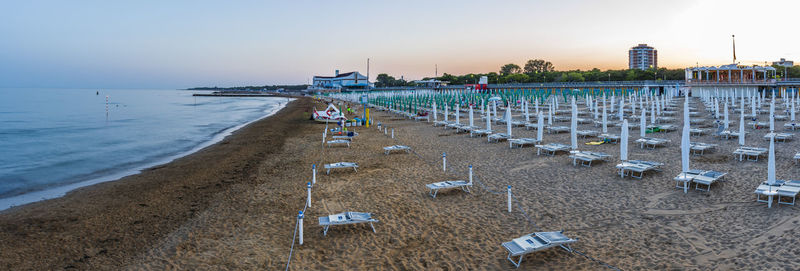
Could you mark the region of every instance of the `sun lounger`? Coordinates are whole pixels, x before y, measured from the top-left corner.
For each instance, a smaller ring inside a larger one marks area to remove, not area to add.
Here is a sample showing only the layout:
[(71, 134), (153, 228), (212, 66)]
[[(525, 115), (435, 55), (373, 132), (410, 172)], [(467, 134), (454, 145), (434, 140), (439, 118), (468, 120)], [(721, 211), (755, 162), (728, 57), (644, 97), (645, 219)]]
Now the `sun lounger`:
[(433, 124), (433, 126), (445, 126), (451, 123), (450, 121), (435, 121)]
[(742, 162), (745, 157), (748, 161), (758, 161), (758, 158), (766, 154), (768, 150), (766, 148), (748, 147), (747, 147), (742, 146), (738, 148), (733, 152), (734, 156), (738, 156), (738, 160)]
[(765, 141), (766, 140), (768, 140), (772, 137), (774, 137), (776, 143), (777, 142), (787, 142), (785, 141), (790, 140), (793, 138), (793, 134), (789, 133), (769, 133), (764, 136)]
[(346, 145), (349, 149), (351, 141), (349, 140), (342, 139), (339, 139), (335, 140), (329, 140), (325, 142), (327, 143), (329, 148), (332, 146), (330, 145), (339, 145), (346, 144)]
[(601, 134), (599, 137), (603, 139), (605, 142), (616, 143), (614, 144), (619, 143), (620, 139), (620, 136), (615, 134)]
[(714, 144), (705, 143), (697, 142), (690, 142), (690, 152), (694, 155), (698, 155), (698, 154), (702, 156), (706, 150), (713, 149), (718, 145)]
[[(800, 181), (796, 180), (789, 180), (791, 181), (786, 181), (777, 189), (778, 201), (779, 204), (795, 205), (795, 199), (800, 191)], [(789, 197), (792, 201), (783, 201), (781, 197)]]
[(597, 131), (589, 130), (580, 130), (576, 131), (577, 136), (583, 138), (596, 136), (598, 133)]
[(516, 146), (520, 147), (521, 148), (527, 145), (533, 145), (540, 142), (539, 140), (532, 138), (517, 138), (513, 139), (508, 139), (509, 145), (512, 149)]
[(799, 152), (795, 154), (793, 158), (795, 162), (795, 164), (799, 163), (797, 162), (800, 161), (800, 152)]
[(490, 135), (494, 132), (492, 130), (480, 129), (476, 129), (478, 130), (474, 130), (470, 131), (470, 137), (472, 137), (476, 135), (480, 137), (486, 135)]
[(376, 232), (373, 223), (379, 221), (371, 217), (372, 215), (371, 213), (351, 212), (345, 212), (341, 213), (319, 217), (319, 225), (324, 227), (323, 234), (326, 236), (330, 226), (337, 225), (357, 224), (364, 223), (369, 223), (373, 231)]
[(567, 150), (568, 152), (571, 147), (571, 146), (563, 144), (557, 143), (548, 143), (550, 144), (542, 145), (534, 145), (537, 149), (537, 155), (541, 155), (541, 154), (543, 150), (545, 154), (549, 156), (553, 156), (557, 152), (562, 151), (566, 152)]
[(592, 162), (597, 161), (606, 161), (611, 155), (601, 152), (583, 151), (570, 151), (570, 155), (569, 158), (573, 159), (573, 166), (577, 166), (579, 160), (582, 166), (591, 167)]
[(664, 146), (671, 141), (669, 140), (661, 138), (644, 137), (644, 138), (637, 139), (635, 142), (640, 143), (642, 150), (646, 147), (650, 149), (655, 149), (656, 147), (663, 146)]
[(429, 116), (428, 115), (420, 116), (418, 115), (414, 117), (414, 119), (415, 121), (426, 120), (426, 121), (429, 120)]
[(784, 128), (793, 130), (793, 131), (798, 128), (800, 128), (800, 124), (791, 122), (793, 123), (786, 123), (782, 126), (784, 126)]
[(779, 121), (784, 121), (788, 119), (788, 116), (786, 115), (774, 115), (774, 120)]
[(457, 127), (457, 133), (462, 133), (471, 132), (471, 131), (480, 129), (480, 127), (475, 126), (463, 125), (459, 127)]
[(698, 118), (696, 119), (690, 119), (690, 124), (700, 124), (705, 122), (706, 120), (702, 118)]
[(577, 118), (577, 123), (580, 124), (587, 124), (592, 122), (592, 120), (587, 118)]
[(511, 122), (511, 126), (514, 127), (521, 127), (525, 125), (526, 123), (523, 121), (513, 121), (513, 119)]
[[(784, 183), (784, 181), (778, 180), (775, 185), (770, 185), (764, 182), (759, 185), (754, 192), (757, 196), (757, 202), (771, 203), (773, 197), (778, 195), (778, 190)], [(761, 198), (763, 197), (767, 197), (767, 199)]]
[[(653, 170), (658, 171), (661, 166), (663, 166), (663, 163), (649, 161), (635, 160), (629, 160), (616, 165), (616, 167), (621, 177), (628, 176), (640, 179), (642, 178), (645, 172)], [(638, 173), (638, 176), (635, 174)]]
[(433, 198), (435, 198), (439, 190), (444, 189), (459, 188), (465, 192), (470, 193), (470, 188), (472, 187), (472, 183), (461, 180), (456, 181), (446, 181), (428, 184), (425, 186), (430, 190), (429, 193)]
[(352, 168), (357, 172), (358, 165), (357, 163), (349, 162), (336, 162), (338, 163), (326, 164), (325, 164), (324, 168), (328, 170), (326, 174), (330, 174), (331, 169), (340, 168)]
[(677, 130), (677, 128), (675, 125), (667, 124), (666, 125), (662, 125), (658, 126), (659, 130), (659, 131), (664, 132), (668, 132)]
[(752, 126), (754, 130), (755, 129), (764, 128), (768, 126), (769, 124), (766, 122), (753, 121), (747, 123), (748, 126)]
[(566, 132), (570, 131), (570, 127), (562, 126), (547, 126), (546, 129), (548, 133), (559, 133)]
[(490, 142), (494, 141), (497, 142), (503, 141), (508, 139), (511, 138), (508, 134), (502, 133), (493, 133), (487, 137), (487, 140)]
[(690, 130), (689, 131), (691, 136), (698, 136), (702, 135), (706, 133), (706, 130), (702, 129), (694, 128), (690, 128)]
[[(681, 173), (688, 177), (690, 181), (695, 183), (695, 190), (699, 190), (709, 192), (712, 184), (718, 181), (722, 181), (724, 177), (727, 173), (720, 172), (714, 171), (698, 170), (690, 170), (685, 173)], [(706, 186), (706, 189), (701, 188), (700, 185)], [(679, 186), (675, 186), (679, 188), (684, 188)]]
[[(620, 123), (618, 122), (607, 120), (607, 127), (615, 127), (620, 126)], [(595, 127), (602, 127), (602, 121), (594, 120), (593, 123)]]
[(538, 124), (536, 123), (527, 123), (523, 126), (525, 126), (526, 130), (534, 129), (538, 129)]
[[(567, 251), (572, 252), (572, 248), (568, 245), (577, 241), (577, 239), (573, 239), (568, 237), (563, 234), (563, 231), (556, 231), (552, 232), (537, 232), (514, 239), (512, 241), (503, 243), (502, 245), (508, 252), (507, 258), (517, 269), (520, 265), (523, 257), (526, 254), (554, 247), (559, 246)], [(514, 261), (513, 257), (519, 257), (517, 261)]]
[(571, 120), (571, 117), (569, 116), (554, 116), (553, 119), (554, 122), (567, 122)]
[(404, 151), (408, 153), (410, 153), (411, 149), (409, 146), (399, 145), (395, 145), (386, 147), (382, 148), (384, 149), (386, 155), (390, 154), (390, 152), (395, 151)]
[(657, 123), (661, 123), (674, 122), (675, 120), (675, 118), (673, 117), (657, 117), (656, 120)]
[(334, 135), (333, 134), (332, 139), (342, 139), (352, 141), (357, 135), (358, 137), (358, 133), (354, 132), (352, 132), (352, 135), (346, 135), (350, 133), (349, 131), (347, 134), (339, 135)]

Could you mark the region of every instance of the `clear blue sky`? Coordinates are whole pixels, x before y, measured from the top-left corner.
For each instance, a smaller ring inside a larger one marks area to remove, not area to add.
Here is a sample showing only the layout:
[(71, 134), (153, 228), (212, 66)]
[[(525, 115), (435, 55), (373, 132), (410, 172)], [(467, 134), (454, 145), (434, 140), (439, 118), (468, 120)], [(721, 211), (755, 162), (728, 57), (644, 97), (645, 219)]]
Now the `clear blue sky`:
[(727, 64), (731, 62), (730, 34), (737, 34), (737, 55), (742, 64), (762, 63), (784, 57), (800, 62), (800, 37), (797, 33), (797, 12), (800, 8), (800, 1), (704, 0), (653, 1), (591, 0), (534, 1), (113, 1), (33, 1), (3, 3), (0, 13), (0, 87), (181, 88), (185, 87), (307, 83), (311, 76), (332, 74), (334, 69), (366, 71), (366, 57), (372, 60), (370, 73), (372, 80), (379, 72), (413, 79), (433, 75), (436, 63), (440, 71), (456, 74), (496, 71), (504, 63), (522, 64), (526, 59), (541, 58), (553, 62), (557, 69), (626, 68), (627, 48), (646, 42), (659, 50), (659, 66), (682, 68), (686, 66)]

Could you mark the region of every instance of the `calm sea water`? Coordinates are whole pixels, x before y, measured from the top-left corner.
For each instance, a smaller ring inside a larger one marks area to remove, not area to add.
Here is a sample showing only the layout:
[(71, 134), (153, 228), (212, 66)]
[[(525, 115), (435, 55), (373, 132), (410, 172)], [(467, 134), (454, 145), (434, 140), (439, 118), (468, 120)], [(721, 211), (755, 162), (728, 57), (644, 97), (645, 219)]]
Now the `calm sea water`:
[(59, 196), (72, 189), (133, 174), (144, 168), (167, 162), (219, 141), (235, 129), (276, 112), (289, 101), (285, 98), (261, 97), (192, 97), (193, 91), (169, 90), (103, 90), (97, 95), (95, 89), (0, 89), (0, 210), (16, 205)]

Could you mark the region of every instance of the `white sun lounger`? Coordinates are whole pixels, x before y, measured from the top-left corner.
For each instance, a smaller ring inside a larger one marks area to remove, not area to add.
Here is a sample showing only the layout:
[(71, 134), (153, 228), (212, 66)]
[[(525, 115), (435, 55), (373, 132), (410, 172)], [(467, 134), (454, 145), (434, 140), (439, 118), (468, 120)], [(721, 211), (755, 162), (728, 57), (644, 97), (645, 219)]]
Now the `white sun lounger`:
[(352, 168), (357, 172), (358, 165), (357, 163), (349, 162), (336, 162), (338, 163), (326, 164), (324, 166), (326, 170), (327, 168), (327, 173), (325, 174), (330, 174), (331, 169), (340, 168)]
[(414, 119), (416, 121), (425, 120), (429, 120), (429, 115), (424, 115), (426, 116), (415, 116)]
[(342, 213), (334, 214), (332, 215), (319, 217), (319, 225), (324, 227), (323, 235), (327, 235), (327, 231), (329, 230), (330, 226), (337, 225), (355, 224), (364, 223), (369, 223), (373, 231), (376, 232), (373, 223), (379, 221), (370, 217), (373, 215), (370, 213), (354, 212), (344, 212)]
[(800, 160), (800, 152), (799, 152), (795, 154), (793, 158), (795, 162), (796, 165)]
[(487, 136), (492, 134), (493, 132), (492, 130), (480, 129), (476, 130), (472, 130), (470, 133), (470, 137), (476, 136), (481, 137), (485, 135)]
[(358, 133), (355, 132), (354, 131), (352, 136), (344, 135), (334, 135), (333, 134), (332, 139), (336, 140), (337, 139), (342, 139), (346, 140), (353, 141), (353, 140), (357, 135), (358, 137)]
[[(718, 181), (722, 181), (724, 177), (728, 173), (713, 171), (699, 170), (695, 169), (693, 170), (689, 170), (688, 172), (679, 174), (674, 180), (677, 180), (676, 188), (684, 189), (684, 185), (688, 185), (688, 182), (695, 182), (695, 190), (699, 190), (709, 192), (712, 184)], [(700, 185), (706, 186), (706, 189), (701, 188)]]
[(446, 181), (428, 184), (425, 186), (430, 190), (429, 193), (434, 199), (440, 190), (443, 189), (459, 188), (465, 192), (470, 193), (470, 188), (472, 187), (472, 183), (466, 181), (460, 180), (455, 181)]
[(552, 156), (556, 154), (556, 152), (562, 151), (566, 152), (567, 150), (568, 152), (571, 147), (571, 146), (563, 144), (557, 143), (548, 143), (550, 144), (542, 145), (534, 145), (537, 149), (537, 155), (541, 155), (542, 151), (548, 156)]
[(800, 124), (791, 122), (793, 123), (786, 123), (782, 126), (784, 126), (784, 128), (794, 130), (798, 128), (800, 128)]
[(749, 147), (745, 147), (743, 146), (738, 148), (733, 152), (734, 156), (738, 156), (738, 160), (742, 162), (745, 157), (748, 161), (758, 161), (759, 157), (764, 155), (769, 151), (765, 148)]
[(769, 133), (764, 136), (765, 141), (766, 140), (768, 140), (772, 137), (776, 138), (775, 139), (775, 142), (787, 142), (785, 141), (790, 140), (793, 138), (793, 134), (789, 133)]
[(664, 132), (668, 132), (677, 130), (677, 126), (669, 124), (665, 124), (667, 125), (658, 125), (659, 131)]
[(674, 117), (657, 117), (656, 120), (657, 123), (661, 123), (672, 122), (676, 121)]
[(597, 161), (606, 161), (611, 155), (601, 152), (583, 151), (570, 151), (570, 155), (569, 158), (573, 159), (573, 165), (577, 167), (578, 161), (581, 161), (581, 165), (588, 167), (591, 167), (592, 162)]
[(584, 118), (577, 118), (577, 123), (580, 124), (587, 124), (592, 122), (592, 119)]
[(463, 125), (459, 127), (457, 127), (457, 133), (462, 133), (471, 132), (471, 131), (480, 129), (480, 128), (476, 126)]
[(643, 150), (646, 147), (650, 149), (655, 149), (656, 147), (663, 146), (664, 146), (671, 141), (669, 140), (660, 138), (645, 137), (638, 139), (634, 142), (640, 143)]
[[(784, 181), (778, 180), (775, 185), (770, 185), (765, 182), (761, 183), (754, 192), (757, 196), (757, 202), (771, 203), (772, 197), (778, 195), (778, 190), (784, 183)], [(768, 197), (765, 199), (761, 198), (763, 197)]]
[[(645, 172), (653, 170), (658, 171), (660, 166), (663, 166), (663, 163), (649, 161), (635, 160), (629, 160), (616, 165), (616, 167), (621, 177), (628, 176), (640, 179), (642, 178)], [(635, 174), (638, 173), (638, 176)]]
[(769, 124), (766, 122), (752, 121), (754, 122), (748, 122), (747, 125), (753, 127), (753, 129), (757, 129), (759, 127), (767, 127)]
[(433, 126), (445, 126), (451, 123), (450, 121), (435, 121), (433, 124)]
[(567, 122), (571, 120), (571, 117), (569, 116), (554, 116), (553, 119), (554, 122)]
[[(794, 180), (790, 180), (792, 181), (787, 181), (782, 185), (778, 188), (777, 192), (778, 196), (778, 203), (780, 204), (795, 205), (795, 199), (800, 191), (800, 181)], [(782, 201), (782, 197), (789, 197), (792, 201)]]
[(534, 145), (538, 143), (540, 143), (540, 141), (534, 138), (516, 138), (512, 139), (508, 139), (509, 145), (512, 149), (516, 146), (521, 148), (527, 145)]
[(690, 152), (694, 155), (700, 155), (702, 156), (706, 150), (713, 149), (718, 145), (714, 144), (704, 143), (698, 142), (690, 142)]
[(534, 129), (538, 129), (538, 123), (526, 123), (525, 126), (526, 130)]
[(576, 131), (577, 136), (578, 136), (582, 138), (598, 136), (596, 135), (600, 134), (596, 131), (592, 130), (580, 130)]
[(698, 118), (696, 119), (690, 119), (690, 124), (697, 124), (704, 123), (706, 120), (702, 118)]
[(346, 145), (349, 149), (351, 141), (350, 140), (338, 139), (336, 140), (329, 140), (325, 142), (327, 143), (329, 148), (330, 148), (333, 143), (333, 145), (340, 144), (338, 145), (346, 144)]
[(384, 150), (386, 155), (390, 154), (390, 152), (395, 151), (404, 151), (408, 153), (410, 153), (411, 149), (409, 146), (399, 145), (392, 145), (394, 146), (383, 147)]
[(559, 133), (566, 132), (570, 131), (570, 127), (562, 126), (550, 126), (546, 127), (546, 129), (548, 132), (549, 133)]
[(691, 136), (698, 136), (702, 135), (706, 133), (706, 130), (702, 129), (694, 128), (690, 128), (690, 130), (689, 131)]
[[(569, 252), (573, 251), (569, 245), (572, 243), (577, 242), (577, 239), (573, 239), (568, 237), (563, 234), (563, 231), (555, 231), (551, 232), (537, 232), (514, 239), (512, 241), (503, 243), (502, 245), (508, 252), (507, 258), (515, 267), (519, 268), (523, 257), (526, 254), (554, 247), (559, 246)], [(516, 262), (513, 257), (519, 257)]]
[(490, 142), (495, 141), (493, 142), (498, 142), (506, 140), (510, 138), (511, 138), (508, 134), (502, 133), (493, 133), (487, 137), (487, 140)]
[(788, 119), (788, 116), (786, 115), (774, 115), (774, 120), (779, 121), (784, 121)]

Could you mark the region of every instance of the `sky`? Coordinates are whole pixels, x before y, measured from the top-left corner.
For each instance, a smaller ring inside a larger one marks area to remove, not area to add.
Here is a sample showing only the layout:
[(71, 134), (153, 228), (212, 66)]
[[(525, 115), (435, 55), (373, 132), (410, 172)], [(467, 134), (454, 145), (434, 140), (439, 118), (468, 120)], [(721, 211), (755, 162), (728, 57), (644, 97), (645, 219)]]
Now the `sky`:
[(332, 75), (334, 70), (366, 72), (366, 61), (370, 59), (370, 79), (381, 73), (412, 80), (434, 75), (436, 65), (439, 73), (462, 74), (498, 71), (500, 66), (507, 63), (522, 65), (529, 59), (542, 59), (552, 62), (557, 70), (584, 69), (627, 69), (627, 49), (643, 42), (658, 49), (658, 67), (677, 68), (699, 65), (719, 65), (732, 63), (731, 35), (735, 33), (737, 61), (744, 65), (759, 64), (784, 58), (800, 62), (800, 37), (797, 33), (797, 18), (800, 1), (686, 0), (662, 1), (641, 0), (477, 1), (351, 1), (347, 0), (329, 1), (44, 1), (32, 0), (0, 2), (0, 87), (119, 88), (184, 88), (196, 86), (235, 86), (309, 83), (313, 75)]

